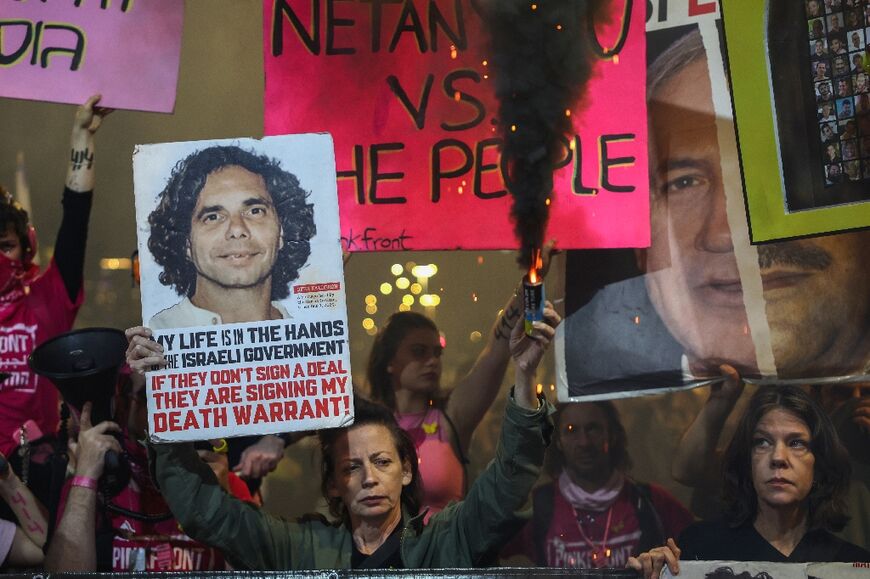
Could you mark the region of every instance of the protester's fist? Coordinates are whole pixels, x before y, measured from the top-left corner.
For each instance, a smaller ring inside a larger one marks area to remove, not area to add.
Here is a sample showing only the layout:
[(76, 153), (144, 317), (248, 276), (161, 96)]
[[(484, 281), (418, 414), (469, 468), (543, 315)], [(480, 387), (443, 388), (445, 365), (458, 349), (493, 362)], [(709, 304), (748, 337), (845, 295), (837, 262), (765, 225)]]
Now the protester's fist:
[(98, 479), (102, 476), (104, 467), (104, 459), (107, 451), (113, 450), (119, 453), (122, 451), (119, 441), (109, 433), (122, 431), (116, 423), (109, 421), (105, 421), (95, 425), (91, 425), (92, 402), (86, 402), (83, 408), (80, 419), (80, 427), (76, 457), (76, 474), (82, 476)]
[(239, 463), (233, 469), (236, 474), (243, 478), (252, 479), (262, 478), (276, 469), (278, 464), (284, 455), (284, 440), (274, 435), (268, 435), (261, 438), (258, 442), (244, 450)]
[(136, 326), (125, 330), (128, 346), (126, 352), (126, 361), (134, 374), (142, 375), (153, 366), (164, 367), (167, 363), (163, 355), (163, 347), (152, 338), (153, 334), (151, 329), (143, 326)]
[(114, 110), (96, 106), (102, 97), (99, 93), (90, 97), (83, 105), (79, 106), (76, 112), (73, 129), (73, 132), (86, 132), (92, 135), (96, 133), (105, 117)]
[(732, 366), (727, 364), (722, 364), (719, 368), (723, 381), (714, 383), (711, 386), (710, 398), (719, 400), (734, 405), (742, 393), (745, 386), (738, 371)]
[(512, 330), (510, 342), (510, 351), (516, 365), (525, 372), (531, 372), (535, 370), (550, 343), (555, 336), (555, 329), (561, 321), (561, 318), (548, 300), (543, 311), (544, 321), (533, 322), (533, 330), (531, 336), (525, 333), (523, 320), (518, 321)]
[(675, 575), (679, 574), (679, 558), (681, 552), (672, 538), (669, 538), (665, 546), (655, 548), (636, 557), (630, 557), (626, 565), (626, 567), (634, 570), (642, 574), (645, 579), (653, 579), (658, 578), (665, 564), (670, 569), (671, 573)]

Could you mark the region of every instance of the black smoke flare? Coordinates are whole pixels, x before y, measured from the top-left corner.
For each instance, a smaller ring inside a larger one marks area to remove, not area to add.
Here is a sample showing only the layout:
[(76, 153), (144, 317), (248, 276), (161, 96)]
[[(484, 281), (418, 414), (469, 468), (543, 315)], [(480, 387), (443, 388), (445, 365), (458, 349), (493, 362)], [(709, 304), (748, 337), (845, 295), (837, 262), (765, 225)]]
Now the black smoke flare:
[(474, 0), (474, 6), (488, 28), (491, 44), (491, 64), (499, 106), (498, 118), (503, 139), (502, 160), (513, 200), (512, 215), (520, 245), (519, 261), (524, 267), (529, 265), (533, 249), (542, 247), (549, 213), (547, 202), (553, 192), (553, 166), (568, 153), (565, 146), (574, 133), (570, 113), (582, 97), (593, 70), (596, 57), (590, 33), (596, 18), (609, 13), (610, 0)]

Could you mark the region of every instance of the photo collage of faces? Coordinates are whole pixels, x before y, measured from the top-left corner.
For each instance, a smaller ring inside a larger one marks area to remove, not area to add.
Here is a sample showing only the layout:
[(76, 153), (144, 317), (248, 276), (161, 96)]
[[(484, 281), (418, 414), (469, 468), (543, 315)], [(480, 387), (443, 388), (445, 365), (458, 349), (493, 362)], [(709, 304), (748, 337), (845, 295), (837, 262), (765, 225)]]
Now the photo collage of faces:
[(811, 73), (818, 110), (818, 119), (826, 186), (870, 177), (870, 0), (805, 0), (808, 29)]

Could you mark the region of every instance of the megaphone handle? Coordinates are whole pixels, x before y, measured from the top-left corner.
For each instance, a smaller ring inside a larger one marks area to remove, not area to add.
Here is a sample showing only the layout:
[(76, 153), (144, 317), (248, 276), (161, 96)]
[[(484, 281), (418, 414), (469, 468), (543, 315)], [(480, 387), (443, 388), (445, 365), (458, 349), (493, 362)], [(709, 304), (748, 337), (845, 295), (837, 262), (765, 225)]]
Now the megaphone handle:
[(109, 450), (105, 452), (104, 458), (105, 472), (113, 473), (118, 471), (120, 468), (120, 463), (121, 459), (120, 455), (117, 451), (113, 450)]
[[(104, 456), (104, 463), (105, 467), (104, 472), (109, 473), (118, 473), (122, 467), (122, 458), (121, 453), (113, 450), (107, 450)], [(123, 435), (120, 433), (114, 433), (113, 436), (120, 444), (122, 448), (124, 444)]]

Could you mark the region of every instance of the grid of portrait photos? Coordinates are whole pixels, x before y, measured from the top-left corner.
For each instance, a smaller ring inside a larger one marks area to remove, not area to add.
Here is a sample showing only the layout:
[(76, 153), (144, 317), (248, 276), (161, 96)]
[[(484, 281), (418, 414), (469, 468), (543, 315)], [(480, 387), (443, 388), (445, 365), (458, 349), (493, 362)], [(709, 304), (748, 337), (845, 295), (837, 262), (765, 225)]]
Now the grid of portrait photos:
[(849, 181), (870, 178), (870, 45), (870, 0), (805, 0), (812, 80), (818, 111), (818, 122), (826, 187)]

